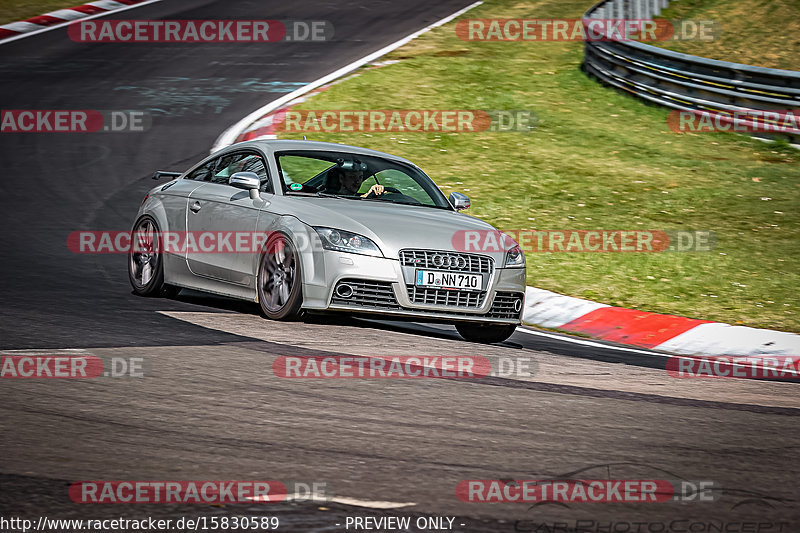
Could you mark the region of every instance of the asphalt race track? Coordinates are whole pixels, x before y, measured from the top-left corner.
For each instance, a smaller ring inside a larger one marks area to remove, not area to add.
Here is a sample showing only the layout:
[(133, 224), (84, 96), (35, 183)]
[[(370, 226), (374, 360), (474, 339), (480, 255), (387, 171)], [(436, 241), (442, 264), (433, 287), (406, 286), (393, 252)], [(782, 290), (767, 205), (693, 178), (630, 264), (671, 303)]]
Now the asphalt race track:
[[(67, 518), (222, 516), (279, 516), (282, 531), (344, 531), (347, 517), (450, 516), (456, 531), (573, 531), (576, 519), (589, 531), (654, 531), (709, 531), (712, 523), (728, 525), (726, 532), (800, 531), (798, 473), (800, 397), (794, 384), (743, 380), (677, 380), (666, 375), (663, 356), (581, 343), (519, 331), (506, 344), (487, 346), (463, 342), (452, 327), (316, 316), (297, 323), (268, 322), (258, 315), (257, 306), (183, 291), (176, 299), (137, 298), (130, 292), (124, 255), (74, 255), (65, 244), (72, 230), (128, 230), (156, 169), (181, 171), (206, 154), (216, 137), (227, 127), (260, 106), (462, 8), (468, 1), (279, 2), (166, 0), (111, 16), (130, 19), (299, 19), (332, 21), (337, 35), (330, 43), (216, 44), (82, 44), (70, 41), (64, 28), (0, 45), (0, 109), (138, 109), (152, 113), (153, 126), (145, 133), (0, 133), (0, 246), (0, 347), (4, 354), (83, 353), (103, 358), (136, 357), (145, 360), (146, 377), (90, 380), (0, 380), (0, 516)], [(722, 489), (713, 500), (654, 503), (493, 504), (460, 502), (455, 490), (460, 480), (558, 478), (579, 475), (589, 479), (711, 480)], [(71, 502), (66, 488), (77, 480), (286, 480), (326, 483), (333, 500), (233, 505), (81, 505)], [(529, 361), (533, 375), (462, 379), (378, 380), (289, 380), (276, 377), (272, 365), (280, 355), (482, 355), (493, 361)]]

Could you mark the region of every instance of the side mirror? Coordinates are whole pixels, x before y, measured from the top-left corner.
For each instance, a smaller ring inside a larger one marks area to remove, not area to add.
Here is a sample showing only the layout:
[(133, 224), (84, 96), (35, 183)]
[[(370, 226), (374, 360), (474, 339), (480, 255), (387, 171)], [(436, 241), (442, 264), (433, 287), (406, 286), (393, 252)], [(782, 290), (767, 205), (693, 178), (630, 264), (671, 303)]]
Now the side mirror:
[(471, 204), (469, 197), (462, 193), (456, 192), (452, 192), (449, 196), (448, 200), (455, 209), (459, 211), (464, 210), (469, 208)]
[(259, 189), (261, 184), (260, 179), (256, 173), (247, 171), (237, 172), (230, 176), (228, 182), (229, 185), (237, 188), (248, 190), (250, 191), (250, 198), (255, 200), (260, 198)]

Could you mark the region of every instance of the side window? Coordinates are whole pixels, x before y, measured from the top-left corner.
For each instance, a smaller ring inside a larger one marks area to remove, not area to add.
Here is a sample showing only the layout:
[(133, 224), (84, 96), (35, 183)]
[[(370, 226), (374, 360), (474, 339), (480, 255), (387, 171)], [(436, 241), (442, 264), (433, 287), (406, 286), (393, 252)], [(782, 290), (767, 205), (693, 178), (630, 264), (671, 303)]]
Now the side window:
[(242, 167), (240, 170), (254, 172), (259, 176), (261, 183), (260, 192), (273, 193), (273, 188), (267, 172), (264, 160), (260, 155), (250, 154), (245, 157), (240, 163)]
[(227, 184), (230, 176), (237, 172), (254, 172), (259, 176), (261, 183), (260, 190), (263, 192), (272, 193), (272, 185), (269, 179), (265, 164), (263, 159), (260, 155), (249, 152), (240, 152), (220, 157), (210, 181), (214, 183)]
[(185, 179), (189, 179), (199, 181), (210, 181), (210, 179), (213, 174), (213, 170), (217, 162), (217, 159), (212, 159), (199, 167), (187, 175)]
[(261, 182), (260, 192), (273, 193), (272, 186), (263, 159), (260, 155), (248, 152), (239, 152), (232, 154), (228, 154), (210, 161), (190, 173), (187, 178), (199, 181), (203, 181), (220, 184), (227, 184), (230, 176), (236, 172), (247, 171), (256, 173), (259, 177)]

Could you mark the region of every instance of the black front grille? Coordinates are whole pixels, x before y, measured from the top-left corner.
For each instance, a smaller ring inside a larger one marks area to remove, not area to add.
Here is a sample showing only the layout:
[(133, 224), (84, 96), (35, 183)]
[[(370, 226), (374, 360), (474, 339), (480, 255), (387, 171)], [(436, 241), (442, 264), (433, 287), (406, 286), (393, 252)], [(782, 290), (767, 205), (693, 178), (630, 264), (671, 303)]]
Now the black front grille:
[(440, 288), (420, 287), (408, 283), (407, 288), (410, 301), (417, 304), (428, 304), (453, 306), (467, 308), (478, 308), (483, 304), (486, 293), (483, 291), (469, 291), (449, 290)]
[(493, 259), (488, 256), (445, 251), (405, 249), (399, 252), (400, 263), (404, 266), (471, 273), (491, 274), (493, 270)]
[[(364, 308), (387, 309), (399, 309), (401, 308), (396, 299), (390, 282), (359, 280), (341, 280), (337, 285), (332, 298), (332, 303), (342, 305), (350, 305)], [(352, 290), (352, 295), (346, 298), (338, 295), (342, 285), (348, 285)]]
[[(452, 306), (448, 310), (402, 308), (396, 299), (390, 282), (347, 279), (337, 283), (332, 299), (331, 304), (369, 311), (404, 311), (419, 315), (441, 315), (471, 319), (490, 318), (508, 320), (519, 320), (524, 295), (520, 293), (500, 292), (496, 294), (490, 310), (485, 314), (476, 314), (464, 312), (464, 310), (478, 308), (485, 300), (487, 292), (449, 291), (442, 289), (416, 288), (412, 285), (406, 285), (411, 297), (416, 289), (418, 295), (425, 291), (429, 293), (427, 302), (418, 301), (414, 303), (426, 303)], [(343, 297), (337, 294), (339, 288), (347, 284), (352, 290), (350, 297)], [(440, 291), (445, 294), (429, 295), (435, 291)], [(442, 298), (449, 299), (448, 303)]]
[(519, 293), (497, 292), (495, 296), (494, 300), (490, 309), (486, 316), (492, 318), (511, 319), (515, 319), (520, 317), (524, 294)]

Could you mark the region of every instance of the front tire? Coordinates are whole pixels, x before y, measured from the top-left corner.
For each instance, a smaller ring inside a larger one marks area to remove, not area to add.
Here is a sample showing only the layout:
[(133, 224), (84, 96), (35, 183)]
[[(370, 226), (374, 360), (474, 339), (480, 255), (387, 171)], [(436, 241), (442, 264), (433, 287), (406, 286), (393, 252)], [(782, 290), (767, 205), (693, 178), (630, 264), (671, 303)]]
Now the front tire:
[(267, 242), (259, 263), (257, 284), (259, 302), (262, 312), (267, 318), (275, 320), (291, 320), (299, 317), (302, 301), (302, 280), (299, 256), (294, 246), (288, 237), (280, 233), (274, 233)]
[(516, 325), (499, 324), (497, 325), (482, 325), (470, 323), (458, 323), (455, 326), (460, 335), (466, 340), (472, 342), (485, 343), (489, 344), (503, 342), (513, 334), (516, 329)]
[(177, 288), (164, 283), (164, 276), (163, 255), (161, 251), (161, 233), (158, 225), (154, 218), (148, 215), (144, 215), (135, 222), (131, 235), (131, 249), (129, 253), (128, 267), (129, 279), (134, 292), (141, 296), (174, 296), (177, 292)]

